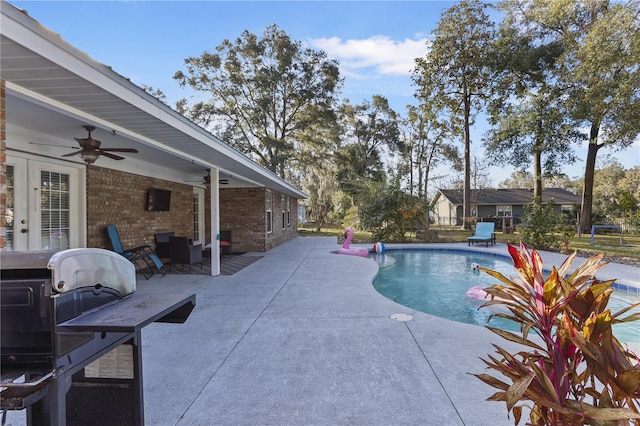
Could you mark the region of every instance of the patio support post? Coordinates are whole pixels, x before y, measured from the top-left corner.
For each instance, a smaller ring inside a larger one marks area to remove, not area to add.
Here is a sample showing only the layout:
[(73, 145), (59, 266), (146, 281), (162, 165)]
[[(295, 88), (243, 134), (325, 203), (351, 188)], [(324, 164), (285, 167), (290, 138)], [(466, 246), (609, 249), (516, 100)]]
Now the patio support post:
[(219, 170), (216, 168), (212, 168), (210, 172), (210, 197), (211, 203), (210, 210), (211, 218), (210, 216), (211, 232), (210, 238), (211, 244), (211, 275), (214, 276), (220, 275), (220, 247), (219, 243), (220, 227), (219, 220), (220, 216), (219, 175)]

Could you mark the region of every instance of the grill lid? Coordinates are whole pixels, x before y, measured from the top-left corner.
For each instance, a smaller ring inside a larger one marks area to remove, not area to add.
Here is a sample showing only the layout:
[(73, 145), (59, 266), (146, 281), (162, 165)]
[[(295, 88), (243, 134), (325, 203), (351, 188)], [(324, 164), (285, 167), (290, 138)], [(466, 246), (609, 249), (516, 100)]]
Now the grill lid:
[(52, 271), (52, 291), (63, 293), (82, 287), (91, 287), (102, 286), (117, 290), (123, 297), (136, 291), (136, 282), (135, 267), (129, 260), (114, 252), (107, 250), (95, 248), (81, 248), (61, 251), (54, 254), (49, 260), (47, 266)]

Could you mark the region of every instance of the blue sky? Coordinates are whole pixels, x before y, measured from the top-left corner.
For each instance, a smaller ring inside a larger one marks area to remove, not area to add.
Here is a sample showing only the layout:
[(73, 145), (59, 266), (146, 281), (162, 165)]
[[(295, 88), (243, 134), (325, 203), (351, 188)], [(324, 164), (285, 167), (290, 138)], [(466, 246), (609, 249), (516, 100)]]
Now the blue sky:
[[(442, 13), (454, 3), (449, 1), (167, 1), (129, 0), (125, 1), (10, 1), (14, 6), (26, 10), (30, 16), (94, 59), (107, 65), (136, 84), (151, 86), (164, 92), (170, 105), (191, 93), (179, 87), (172, 77), (182, 67), (185, 57), (199, 56), (206, 50), (212, 51), (225, 39), (236, 39), (245, 29), (260, 36), (268, 25), (275, 24), (293, 38), (315, 49), (322, 49), (331, 57), (339, 60), (345, 84), (341, 95), (355, 104), (379, 94), (385, 96), (397, 112), (404, 115), (406, 104), (415, 104), (410, 76), (413, 59), (427, 54), (427, 42)], [(636, 142), (634, 147), (617, 156), (625, 168), (640, 165), (640, 145)], [(481, 136), (483, 130), (481, 126), (472, 133), (473, 152), (482, 157)], [(509, 176), (511, 169), (507, 167), (493, 170), (492, 177), (495, 184)], [(584, 164), (581, 160), (565, 172), (572, 178), (582, 175)], [(586, 151), (582, 150), (578, 153), (583, 159)]]

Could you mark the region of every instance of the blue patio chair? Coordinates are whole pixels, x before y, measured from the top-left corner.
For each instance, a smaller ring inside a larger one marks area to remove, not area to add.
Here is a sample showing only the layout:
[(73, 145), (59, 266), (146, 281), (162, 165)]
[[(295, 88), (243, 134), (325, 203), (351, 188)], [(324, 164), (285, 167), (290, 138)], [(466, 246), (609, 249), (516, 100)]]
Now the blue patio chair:
[(495, 235), (494, 231), (495, 227), (495, 223), (491, 222), (477, 222), (474, 235), (468, 238), (468, 244), (470, 247), (472, 243), (485, 242), (487, 248), (490, 242), (493, 246), (495, 243)]
[(134, 248), (124, 249), (120, 239), (116, 225), (111, 224), (106, 226), (106, 231), (112, 246), (112, 250), (118, 254), (126, 258), (136, 266), (136, 267), (141, 266), (140, 270), (145, 278), (148, 279), (154, 274), (154, 267), (164, 276), (167, 272), (161, 260), (148, 245), (140, 246)]

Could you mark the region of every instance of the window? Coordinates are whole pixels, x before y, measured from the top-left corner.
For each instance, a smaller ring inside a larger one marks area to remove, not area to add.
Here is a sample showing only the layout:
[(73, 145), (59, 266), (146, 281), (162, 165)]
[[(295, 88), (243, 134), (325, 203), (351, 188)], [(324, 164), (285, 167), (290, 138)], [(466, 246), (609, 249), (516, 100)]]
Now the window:
[(291, 224), (291, 215), (290, 206), (291, 202), (290, 197), (287, 196), (286, 199), (287, 220), (287, 225), (290, 226)]
[(70, 201), (69, 174), (43, 170), (40, 177), (41, 201), (41, 248), (51, 250), (61, 250), (70, 248), (69, 234), (70, 232)]
[(193, 196), (193, 241), (195, 242), (200, 240), (200, 210), (199, 206), (200, 202), (200, 198), (198, 193), (194, 193)]
[(281, 199), (282, 217), (282, 229), (284, 230), (286, 226), (285, 216), (286, 214), (286, 207), (285, 205), (286, 199), (284, 195), (283, 194)]
[(273, 223), (272, 212), (272, 192), (271, 190), (267, 190), (266, 197), (266, 209), (267, 233), (272, 233), (273, 228), (272, 227)]
[(512, 215), (512, 206), (510, 205), (498, 205), (496, 206), (497, 212), (497, 216), (500, 217), (511, 217)]

